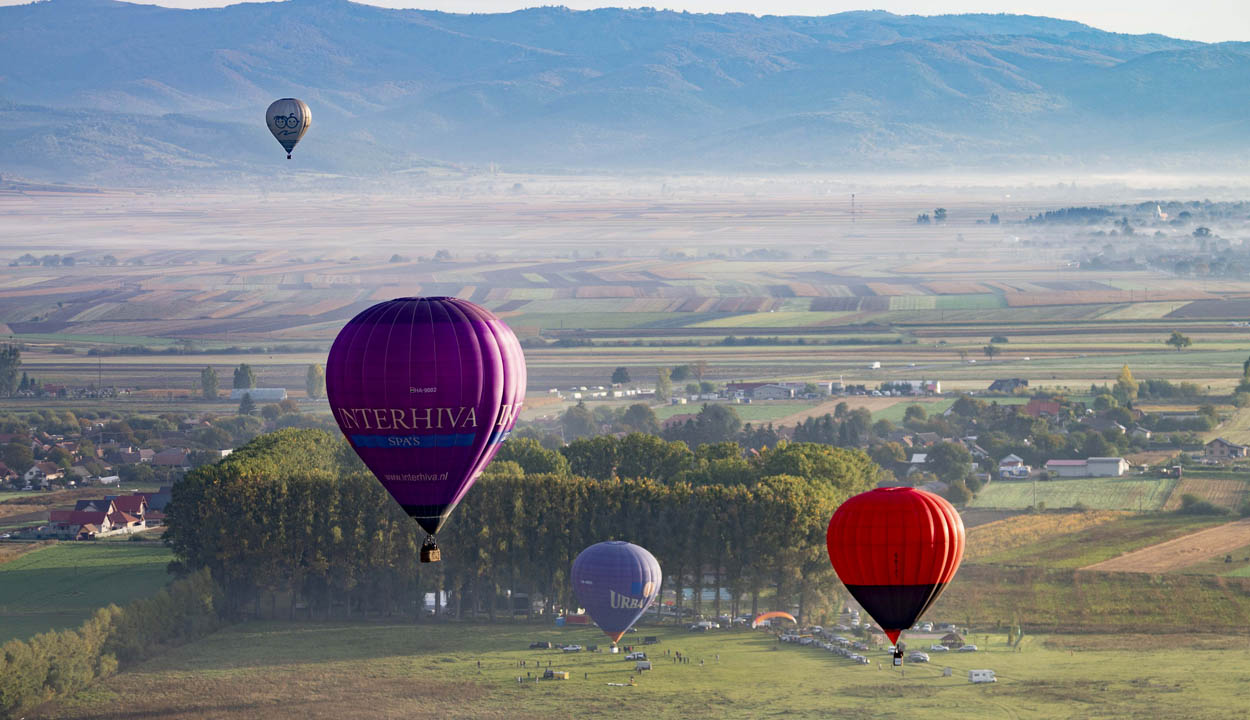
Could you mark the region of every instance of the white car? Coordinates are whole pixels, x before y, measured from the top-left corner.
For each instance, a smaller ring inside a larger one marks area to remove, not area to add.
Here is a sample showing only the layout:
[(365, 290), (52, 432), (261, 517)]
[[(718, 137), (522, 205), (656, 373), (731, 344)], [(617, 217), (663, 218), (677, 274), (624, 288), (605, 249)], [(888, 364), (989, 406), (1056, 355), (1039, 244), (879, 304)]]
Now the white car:
[(579, 652), (583, 650), (583, 647), (579, 645), (568, 645), (561, 648), (563, 652), (568, 653)]
[(950, 650), (947, 646), (939, 644), (932, 644), (929, 649), (930, 652), (947, 652)]
[(955, 651), (960, 652), (974, 652), (978, 651), (977, 646), (972, 644), (967, 644), (962, 646)]
[(913, 651), (907, 655), (908, 662), (917, 663), (924, 663), (929, 662), (929, 657), (926, 653), (918, 651)]
[(646, 653), (641, 651), (636, 651), (626, 655), (624, 659), (630, 661), (647, 660)]

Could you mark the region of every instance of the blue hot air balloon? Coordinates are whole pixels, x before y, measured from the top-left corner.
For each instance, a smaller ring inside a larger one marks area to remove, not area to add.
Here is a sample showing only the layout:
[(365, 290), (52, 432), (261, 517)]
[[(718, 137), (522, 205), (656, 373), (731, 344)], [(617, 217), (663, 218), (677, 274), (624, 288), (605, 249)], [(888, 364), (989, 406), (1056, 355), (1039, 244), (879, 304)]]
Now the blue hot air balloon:
[(642, 547), (623, 541), (609, 541), (595, 544), (582, 551), (575, 560), (572, 569), (572, 580), (574, 591), (579, 601), (598, 626), (616, 643), (642, 615), (657, 597), (661, 589), (662, 576), (659, 564), (653, 555)]

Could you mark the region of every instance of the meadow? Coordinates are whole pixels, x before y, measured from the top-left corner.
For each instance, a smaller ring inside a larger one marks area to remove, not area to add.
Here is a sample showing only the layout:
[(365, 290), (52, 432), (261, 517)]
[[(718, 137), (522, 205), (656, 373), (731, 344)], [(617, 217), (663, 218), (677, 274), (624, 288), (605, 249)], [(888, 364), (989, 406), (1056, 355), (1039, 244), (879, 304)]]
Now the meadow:
[(0, 563), (0, 643), (11, 638), (25, 638), (40, 632), (76, 627), (97, 609), (111, 603), (123, 604), (133, 599), (151, 595), (170, 581), (166, 568), (172, 557), (171, 552), (160, 543), (150, 542), (68, 543), (50, 544)]
[[(642, 627), (632, 638), (656, 634), (661, 643), (645, 647), (655, 669), (638, 676), (622, 655), (526, 650), (537, 640), (602, 645), (603, 636), (592, 630), (558, 630), (544, 626), (445, 624), (287, 624), (247, 623), (226, 629), (107, 680), (69, 700), (47, 705), (27, 717), (45, 720), (96, 720), (142, 716), (183, 719), (277, 717), (335, 718), (361, 716), (384, 718), (589, 718), (620, 716), (675, 718), (934, 718), (994, 717), (1028, 719), (1083, 717), (1222, 718), (1242, 700), (1241, 669), (1250, 668), (1250, 649), (1237, 640), (1215, 636), (1027, 636), (1018, 651), (1006, 646), (1003, 634), (972, 634), (982, 649), (976, 653), (933, 654), (930, 664), (907, 664), (902, 672), (881, 664), (889, 660), (881, 650), (869, 653), (871, 665), (861, 666), (817, 648), (781, 645), (767, 632), (742, 630), (695, 634), (671, 627)], [(1000, 680), (992, 685), (969, 685), (968, 669), (993, 668)], [(569, 671), (572, 679), (537, 681), (524, 678), (548, 667)], [(678, 665), (666, 651), (690, 657), (693, 662)]]

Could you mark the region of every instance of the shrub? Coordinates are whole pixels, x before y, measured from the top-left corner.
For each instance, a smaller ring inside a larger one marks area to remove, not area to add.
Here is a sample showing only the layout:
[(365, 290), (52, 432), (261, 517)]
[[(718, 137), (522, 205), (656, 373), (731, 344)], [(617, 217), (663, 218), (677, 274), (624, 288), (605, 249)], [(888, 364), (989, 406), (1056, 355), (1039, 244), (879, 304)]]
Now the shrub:
[(1223, 515), (1228, 513), (1227, 509), (1215, 505), (1208, 501), (1202, 499), (1195, 495), (1187, 493), (1181, 496), (1181, 508), (1177, 511), (1181, 514), (1194, 515)]

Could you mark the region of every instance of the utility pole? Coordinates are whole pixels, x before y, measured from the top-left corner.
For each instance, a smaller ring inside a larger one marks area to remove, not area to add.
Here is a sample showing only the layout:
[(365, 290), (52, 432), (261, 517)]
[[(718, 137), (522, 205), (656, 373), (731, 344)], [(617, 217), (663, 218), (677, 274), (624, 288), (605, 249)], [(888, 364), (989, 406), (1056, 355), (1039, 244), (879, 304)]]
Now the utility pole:
[(855, 207), (855, 195), (853, 192), (851, 195), (851, 217), (853, 224), (856, 220), (855, 219), (856, 208)]

